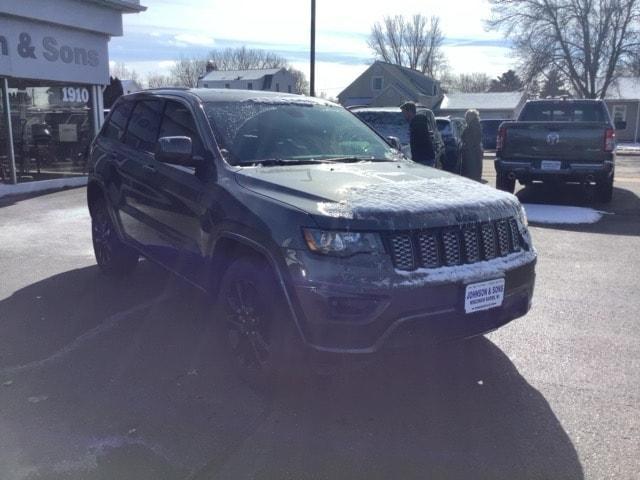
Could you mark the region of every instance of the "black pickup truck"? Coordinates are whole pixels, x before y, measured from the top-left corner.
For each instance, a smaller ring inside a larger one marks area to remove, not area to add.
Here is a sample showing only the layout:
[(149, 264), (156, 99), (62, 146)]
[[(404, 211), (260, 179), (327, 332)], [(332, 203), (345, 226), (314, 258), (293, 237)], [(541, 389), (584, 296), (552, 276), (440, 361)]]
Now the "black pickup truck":
[(615, 162), (615, 131), (605, 103), (601, 100), (571, 100), (556, 99), (527, 101), (517, 121), (501, 123), (498, 133), (495, 165), (497, 176), (497, 188), (513, 193), (516, 179), (523, 185), (536, 181), (553, 182), (577, 182), (585, 184), (595, 184), (598, 200), (608, 202), (612, 199)]

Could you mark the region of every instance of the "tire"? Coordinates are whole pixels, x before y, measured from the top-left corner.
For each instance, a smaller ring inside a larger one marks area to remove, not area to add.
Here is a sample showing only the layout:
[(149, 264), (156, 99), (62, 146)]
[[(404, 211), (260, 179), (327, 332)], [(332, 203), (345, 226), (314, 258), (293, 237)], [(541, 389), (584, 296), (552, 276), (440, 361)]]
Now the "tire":
[(608, 177), (604, 180), (600, 182), (596, 183), (596, 199), (600, 202), (607, 203), (611, 202), (613, 194), (614, 177)]
[(224, 322), (224, 342), (232, 361), (234, 368), (242, 379), (255, 389), (262, 391), (271, 389), (277, 384), (294, 376), (296, 368), (304, 367), (297, 372), (303, 372), (306, 358), (301, 338), (290, 315), (286, 301), (273, 271), (266, 261), (252, 258), (239, 258), (228, 267), (222, 280), (218, 294), (218, 302)]
[(117, 234), (107, 207), (106, 201), (102, 198), (94, 202), (91, 210), (92, 224), (92, 238), (95, 257), (98, 265), (102, 272), (109, 276), (120, 277), (128, 275), (134, 270), (138, 263), (139, 255), (136, 251), (121, 241)]
[(515, 190), (515, 179), (509, 179), (503, 172), (497, 172), (496, 185), (497, 189), (513, 194)]

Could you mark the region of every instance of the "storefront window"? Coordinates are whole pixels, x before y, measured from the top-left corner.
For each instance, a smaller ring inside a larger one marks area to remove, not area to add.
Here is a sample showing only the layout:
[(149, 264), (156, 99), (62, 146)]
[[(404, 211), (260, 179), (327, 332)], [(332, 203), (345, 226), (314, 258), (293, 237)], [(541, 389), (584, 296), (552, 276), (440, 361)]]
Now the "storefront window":
[(8, 147), (5, 116), (2, 99), (4, 94), (3, 84), (3, 80), (0, 76), (0, 181), (8, 181), (10, 177), (8, 154)]
[(90, 86), (36, 81), (25, 81), (10, 79), (9, 88), (14, 148), (19, 181), (26, 181), (86, 174), (86, 154), (93, 136), (91, 92)]

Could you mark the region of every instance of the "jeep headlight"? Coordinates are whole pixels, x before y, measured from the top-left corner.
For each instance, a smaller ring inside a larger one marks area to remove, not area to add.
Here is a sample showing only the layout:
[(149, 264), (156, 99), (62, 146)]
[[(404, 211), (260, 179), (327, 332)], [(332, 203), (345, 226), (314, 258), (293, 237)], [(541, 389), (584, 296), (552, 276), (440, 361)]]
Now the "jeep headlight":
[(520, 220), (522, 224), (525, 228), (528, 227), (528, 218), (526, 212), (526, 211), (523, 205), (520, 205)]
[(341, 231), (332, 231), (313, 229), (303, 229), (304, 238), (310, 250), (316, 253), (346, 257), (361, 253), (382, 253), (384, 250), (380, 236), (374, 233), (365, 233)]

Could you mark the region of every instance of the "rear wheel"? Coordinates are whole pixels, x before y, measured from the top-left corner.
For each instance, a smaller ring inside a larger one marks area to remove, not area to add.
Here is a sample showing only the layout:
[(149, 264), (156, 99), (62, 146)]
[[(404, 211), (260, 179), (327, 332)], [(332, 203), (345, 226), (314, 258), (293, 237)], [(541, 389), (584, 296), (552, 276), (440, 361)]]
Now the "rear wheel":
[(505, 173), (499, 172), (498, 171), (496, 181), (496, 187), (500, 190), (510, 193), (514, 193), (515, 189), (515, 178), (510, 179)]
[(300, 367), (301, 362), (297, 361), (303, 356), (302, 342), (288, 311), (284, 297), (272, 270), (265, 261), (246, 258), (240, 258), (232, 263), (227, 270), (221, 284), (219, 292), (219, 301), (224, 319), (225, 343), (238, 374), (254, 388), (263, 389), (271, 387), (286, 374), (292, 373), (292, 366)]
[(612, 200), (613, 192), (614, 179), (613, 175), (605, 179), (596, 183), (596, 196), (597, 200), (604, 203), (608, 203)]
[(98, 265), (102, 272), (108, 275), (115, 276), (124, 276), (132, 272), (138, 262), (139, 256), (137, 252), (120, 240), (115, 229), (107, 207), (106, 201), (100, 197), (91, 207), (92, 227), (92, 238), (95, 257)]

